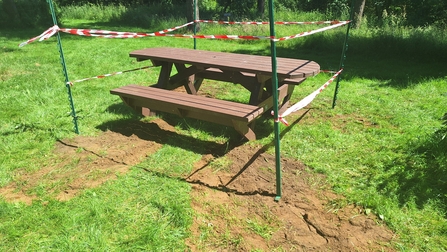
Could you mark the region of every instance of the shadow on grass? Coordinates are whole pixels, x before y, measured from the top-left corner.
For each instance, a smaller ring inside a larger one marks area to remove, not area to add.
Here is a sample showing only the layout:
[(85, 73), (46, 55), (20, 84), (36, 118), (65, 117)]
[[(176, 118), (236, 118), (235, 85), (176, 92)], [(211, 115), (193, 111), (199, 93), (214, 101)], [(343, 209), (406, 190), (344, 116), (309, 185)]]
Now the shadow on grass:
[(408, 150), (409, 154), (404, 160), (393, 160), (388, 169), (392, 174), (389, 178), (382, 182), (378, 187), (379, 191), (385, 190), (392, 196), (397, 196), (402, 207), (410, 202), (414, 202), (421, 210), (427, 203), (433, 203), (447, 214), (447, 138), (441, 139), (440, 132), (436, 132), (427, 142), (421, 144), (413, 149)]
[[(186, 130), (191, 128), (198, 129), (205, 132), (210, 135), (219, 137), (223, 136), (229, 139), (226, 143), (219, 143), (212, 141), (203, 140), (164, 129), (160, 128), (158, 124), (154, 122), (144, 122), (139, 120), (143, 117), (138, 115), (132, 110), (121, 104), (113, 104), (107, 110), (110, 112), (123, 115), (131, 115), (131, 119), (122, 119), (114, 121), (108, 121), (96, 127), (103, 131), (109, 130), (115, 132), (128, 136), (135, 135), (142, 139), (156, 142), (162, 144), (166, 144), (189, 150), (201, 154), (211, 154), (214, 156), (221, 156), (230, 150), (247, 141), (232, 128), (189, 118), (183, 118), (166, 113), (159, 113), (158, 116), (170, 125), (175, 125), (180, 128)], [(261, 122), (262, 116), (256, 126), (261, 129), (257, 135), (258, 138), (265, 137), (268, 132), (269, 125)], [(255, 132), (257, 132), (255, 127)]]
[[(406, 88), (420, 83), (428, 79), (447, 78), (447, 71), (445, 67), (447, 63), (447, 49), (439, 45), (439, 42), (428, 39), (415, 38), (414, 40), (394, 38), (390, 36), (386, 36), (371, 38), (355, 36), (351, 36), (348, 41), (348, 48), (344, 65), (343, 79), (349, 80), (355, 78), (375, 79), (380, 84), (390, 86), (397, 88)], [(344, 36), (342, 33), (337, 36), (326, 36), (318, 34), (303, 38), (296, 38), (296, 43), (290, 44), (284, 44), (277, 42), (277, 57), (297, 58), (315, 61), (320, 65), (322, 70), (338, 70), (340, 63)], [(234, 52), (246, 54), (266, 55), (270, 55), (270, 45), (266, 43), (266, 45), (263, 49), (253, 50), (239, 50)]]
[[(241, 170), (226, 183), (225, 186), (227, 186), (235, 180), (263, 153), (265, 153), (268, 149), (273, 148), (274, 148), (276, 144), (276, 140), (274, 138), (271, 142), (265, 145), (254, 154), (247, 163), (243, 166)], [(280, 133), (280, 139), (292, 129), (296, 124), (300, 122), (305, 115), (310, 111), (306, 110), (300, 117), (293, 122), (286, 128)]]
[[(223, 143), (218, 143), (211, 141), (206, 141), (189, 136), (181, 135), (177, 133), (160, 128), (159, 125), (153, 122), (143, 122), (133, 119), (124, 120), (110, 121), (97, 127), (103, 131), (108, 130), (127, 136), (135, 135), (144, 140), (156, 142), (160, 144), (165, 144), (188, 150), (203, 155), (210, 154), (215, 157), (223, 156), (232, 149), (244, 143), (244, 141), (233, 140)], [(195, 173), (193, 173), (185, 178), (148, 169), (138, 165), (135, 167), (160, 177), (164, 177), (174, 179), (192, 184), (196, 184), (205, 186), (211, 189), (217, 190), (238, 195), (254, 195), (258, 194), (264, 196), (273, 197), (275, 195), (267, 191), (263, 191), (241, 192), (223, 185), (214, 186), (199, 180), (191, 181), (187, 179)], [(239, 176), (262, 152), (257, 152), (235, 177)], [(197, 172), (207, 167), (209, 162), (195, 171)], [(166, 121), (171, 121), (174, 119), (169, 119)], [(238, 135), (236, 139), (241, 139)]]
[[(159, 112), (158, 116), (170, 125), (176, 126), (183, 130), (195, 129), (199, 129), (215, 137), (226, 137), (230, 139), (227, 143), (223, 144), (214, 143), (210, 141), (201, 141), (201, 140), (162, 129), (155, 123), (147, 123), (139, 121), (142, 117), (129, 107), (123, 104), (112, 104), (107, 109), (108, 112), (125, 116), (132, 118), (128, 119), (107, 122), (97, 127), (101, 130), (111, 130), (129, 136), (134, 134), (143, 139), (172, 145), (187, 149), (203, 154), (209, 153), (214, 154), (211, 152), (203, 152), (200, 146), (210, 146), (205, 148), (213, 150), (218, 150), (223, 146), (231, 149), (245, 142), (247, 140), (233, 129), (234, 128), (189, 118), (182, 118), (178, 116), (167, 113)], [(271, 134), (273, 127), (271, 117), (266, 114), (256, 119), (256, 126), (254, 130), (258, 140)], [(220, 151), (216, 153), (219, 156), (225, 154)], [(194, 143), (192, 147), (190, 143)], [(213, 144), (217, 146), (212, 147)]]
[[(191, 184), (194, 184), (204, 186), (209, 188), (215, 190), (223, 192), (230, 193), (237, 195), (244, 195), (248, 196), (255, 195), (259, 195), (263, 196), (272, 197), (276, 196), (276, 195), (264, 190), (259, 190), (247, 192), (242, 192), (235, 189), (228, 188), (226, 185), (220, 185), (216, 186), (205, 183), (199, 180), (196, 180), (192, 181), (188, 180), (190, 176), (192, 176), (194, 173), (189, 176), (185, 178), (174, 176), (159, 172), (148, 169), (144, 167), (139, 166), (135, 166), (140, 169), (141, 169), (158, 177), (163, 177), (173, 179)], [(207, 163), (206, 165), (198, 169), (197, 171), (199, 171), (207, 167), (208, 165)]]
[[(271, 148), (275, 148), (275, 138), (270, 142), (260, 148), (241, 168), (227, 183), (218, 185), (219, 186), (210, 185), (199, 180), (188, 180), (197, 173), (206, 168), (209, 164), (209, 162), (194, 171), (185, 178), (179, 177), (174, 175), (170, 175), (163, 173), (151, 170), (144, 167), (138, 166), (137, 167), (147, 172), (155, 175), (161, 177), (165, 177), (175, 179), (192, 184), (202, 185), (211, 189), (233, 194), (240, 195), (259, 195), (269, 197), (275, 197), (276, 194), (263, 190), (259, 190), (247, 192), (242, 192), (228, 187), (234, 181), (250, 167), (260, 155), (264, 153)], [(298, 118), (294, 121), (286, 128), (280, 133), (280, 138), (284, 137), (294, 126), (300, 122), (309, 111), (307, 110)], [(217, 153), (210, 153), (215, 156), (219, 156), (225, 154)]]
[(135, 135), (141, 139), (155, 142), (161, 144), (165, 144), (173, 146), (192, 151), (192, 152), (204, 155), (204, 154), (223, 155), (230, 149), (231, 149), (243, 143), (241, 142), (231, 141), (224, 143), (220, 143), (198, 139), (193, 137), (183, 135), (170, 131), (162, 129), (159, 125), (153, 122), (143, 122), (136, 119), (123, 119), (119, 120), (106, 122), (96, 127), (103, 131), (109, 130), (126, 136)]

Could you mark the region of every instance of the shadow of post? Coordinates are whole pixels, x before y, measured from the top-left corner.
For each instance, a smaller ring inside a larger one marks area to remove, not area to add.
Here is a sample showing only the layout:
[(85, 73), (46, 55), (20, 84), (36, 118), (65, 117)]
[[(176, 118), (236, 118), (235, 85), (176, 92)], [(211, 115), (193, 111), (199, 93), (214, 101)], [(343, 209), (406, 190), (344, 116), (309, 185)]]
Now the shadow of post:
[[(271, 142), (265, 145), (254, 154), (246, 164), (242, 167), (240, 171), (227, 182), (224, 186), (226, 187), (235, 180), (253, 163), (260, 155), (264, 153), (270, 148), (275, 146), (275, 140), (274, 138)], [(280, 133), (280, 138), (281, 138), (288, 132), (292, 129), (292, 127), (302, 120), (302, 118), (309, 112), (309, 108), (306, 112), (301, 115), (298, 119), (294, 121), (285, 129)]]
[[(203, 155), (210, 154), (214, 156), (222, 156), (230, 150), (242, 144), (242, 142), (233, 142), (221, 144), (215, 142), (199, 140), (192, 137), (177, 134), (177, 133), (161, 129), (156, 123), (146, 123), (138, 121), (134, 119), (128, 119), (108, 122), (97, 127), (103, 131), (108, 130), (129, 136), (135, 135), (142, 139), (156, 142), (162, 144), (168, 144), (189, 150)], [(192, 181), (188, 179), (205, 168), (210, 164), (208, 163), (195, 170), (185, 178), (166, 174), (157, 171), (153, 171), (138, 165), (135, 167), (158, 176), (172, 178), (192, 184), (196, 184), (208, 187), (208, 188), (228, 193), (232, 193), (238, 195), (254, 195), (258, 194), (263, 196), (272, 197), (276, 196), (276, 193), (265, 190), (260, 190), (245, 192), (239, 191), (235, 189), (229, 188), (229, 185), (241, 175), (258, 158), (270, 148), (275, 146), (275, 140), (272, 140), (271, 142), (261, 147), (241, 168), (238, 173), (233, 176), (228, 182), (216, 186), (208, 184), (199, 180)], [(310, 111), (307, 110), (279, 134), (281, 138), (303, 119), (302, 118)]]

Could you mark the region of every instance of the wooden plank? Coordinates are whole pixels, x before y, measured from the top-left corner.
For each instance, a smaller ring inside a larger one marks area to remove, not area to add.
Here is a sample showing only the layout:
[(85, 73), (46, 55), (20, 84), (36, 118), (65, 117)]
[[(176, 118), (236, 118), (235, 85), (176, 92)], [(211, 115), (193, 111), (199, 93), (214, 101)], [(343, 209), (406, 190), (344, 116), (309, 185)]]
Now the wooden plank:
[[(231, 82), (236, 83), (243, 82), (243, 78), (254, 78), (255, 74), (253, 73), (241, 72), (242, 77), (238, 78), (232, 78), (232, 76), (227, 74), (223, 73), (221, 69), (215, 68), (209, 68), (200, 73), (200, 76), (203, 76), (206, 80), (208, 76), (210, 80), (211, 79), (215, 79), (217, 77), (218, 77), (223, 81)], [(281, 84), (285, 84), (298, 85), (305, 81), (306, 78), (288, 78), (278, 82)]]
[[(179, 48), (165, 48), (149, 48), (133, 51), (129, 55), (140, 60), (145, 60), (149, 59), (159, 61), (165, 61), (184, 64), (190, 64), (206, 68), (210, 67), (233, 71), (239, 71), (258, 74), (271, 75), (271, 58), (267, 56), (252, 55), (232, 53), (217, 52)], [(282, 78), (302, 78), (318, 74), (320, 69), (319, 65), (312, 61), (277, 57), (277, 74)]]
[[(198, 113), (209, 111), (211, 115), (222, 116), (236, 120), (241, 120), (249, 122), (253, 120), (264, 112), (263, 108), (255, 106), (233, 102), (220, 100), (171, 91), (156, 88), (133, 85), (118, 88), (110, 91), (111, 93), (134, 99), (134, 103), (133, 106), (147, 107), (154, 110), (180, 114), (174, 109), (183, 109), (189, 113), (202, 118)], [(218, 120), (213, 117), (213, 121)], [(169, 104), (175, 104), (174, 107)]]
[(187, 117), (210, 122), (216, 123), (222, 125), (233, 127), (233, 123), (231, 122), (238, 121), (246, 125), (250, 122), (247, 118), (241, 117), (236, 117), (226, 114), (222, 114), (212, 111), (201, 108), (184, 107), (177, 104), (164, 101), (160, 101), (139, 97), (141, 98), (129, 98), (132, 100), (131, 103), (134, 106), (139, 107), (141, 106), (161, 112), (171, 113), (183, 117)]
[(257, 106), (223, 100), (216, 99), (200, 96), (193, 96), (188, 94), (177, 92), (172, 92), (168, 90), (161, 89), (141, 86), (135, 85), (129, 85), (114, 90), (121, 90), (126, 93), (132, 92), (138, 96), (143, 96), (154, 99), (159, 99), (169, 101), (174, 103), (177, 101), (181, 101), (185, 103), (185, 105), (190, 104), (195, 106), (199, 105), (203, 105), (209, 107), (213, 107), (217, 109), (221, 108), (222, 109), (239, 113), (245, 113), (254, 110)]

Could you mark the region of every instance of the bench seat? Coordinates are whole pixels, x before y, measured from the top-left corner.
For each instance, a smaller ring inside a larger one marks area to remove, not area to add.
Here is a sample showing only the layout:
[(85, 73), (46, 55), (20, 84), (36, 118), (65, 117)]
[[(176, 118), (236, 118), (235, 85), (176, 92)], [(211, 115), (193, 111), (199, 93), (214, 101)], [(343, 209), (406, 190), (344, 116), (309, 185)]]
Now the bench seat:
[(120, 96), (124, 103), (136, 110), (144, 115), (148, 115), (146, 108), (152, 111), (160, 111), (175, 114), (184, 117), (188, 117), (232, 127), (238, 132), (249, 140), (255, 140), (256, 138), (252, 128), (254, 120), (265, 112), (265, 107), (262, 107), (234, 102), (216, 99), (152, 87), (133, 85), (129, 85), (123, 87), (117, 88), (110, 91), (111, 94)]
[[(222, 71), (223, 70), (221, 70), (217, 68), (208, 68), (203, 72), (198, 75), (205, 76), (208, 74), (216, 75), (219, 74), (223, 74), (222, 79), (225, 79), (226, 76), (228, 76), (228, 74), (224, 75)], [(307, 78), (296, 78), (294, 79), (288, 78), (279, 82), (280, 85), (284, 84), (299, 85)], [(255, 77), (255, 74), (254, 73), (242, 72), (240, 73), (245, 77), (251, 77), (251, 78)], [(226, 80), (229, 81), (233, 81), (230, 79)]]

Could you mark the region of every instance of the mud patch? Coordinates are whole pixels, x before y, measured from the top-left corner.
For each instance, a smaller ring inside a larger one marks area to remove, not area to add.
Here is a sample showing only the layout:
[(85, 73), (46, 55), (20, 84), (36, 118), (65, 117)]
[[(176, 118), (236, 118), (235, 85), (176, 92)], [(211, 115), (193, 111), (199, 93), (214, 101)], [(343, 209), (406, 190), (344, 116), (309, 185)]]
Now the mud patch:
[(274, 250), (299, 251), (393, 251), (391, 244), (394, 236), (375, 215), (366, 215), (362, 208), (350, 205), (342, 204), (343, 198), (326, 189), (324, 176), (307, 171), (305, 166), (296, 160), (282, 159), (282, 198), (277, 202), (273, 200), (276, 192), (275, 157), (258, 148), (246, 145), (235, 148), (226, 155), (224, 163), (230, 164), (226, 170), (207, 161), (207, 157), (196, 165), (196, 169), (187, 180), (193, 184), (192, 196), (193, 200), (193, 207), (197, 213), (192, 229), (193, 237), (188, 241), (192, 251), (250, 251), (255, 250), (270, 251)]
[[(186, 138), (192, 151), (202, 154), (202, 159), (196, 163), (193, 171), (183, 179), (192, 185), (191, 196), (195, 214), (190, 237), (186, 242), (191, 251), (252, 251), (256, 250), (269, 251), (393, 251), (391, 243), (395, 237), (382, 221), (372, 214), (367, 215), (362, 208), (347, 204), (345, 199), (333, 193), (327, 186), (324, 176), (314, 173), (297, 160), (283, 158), (281, 162), (282, 172), (282, 198), (277, 202), (273, 200), (276, 194), (275, 158), (266, 152), (267, 146), (254, 146), (250, 143), (231, 147), (229, 152), (222, 151), (223, 146)], [(73, 139), (60, 141), (56, 145), (54, 156), (56, 161), (34, 172), (28, 172), (24, 169), (16, 173), (14, 182), (0, 189), (0, 194), (8, 201), (19, 201), (29, 203), (38, 198), (52, 197), (61, 200), (69, 200), (85, 189), (98, 186), (109, 180), (116, 179), (117, 175), (126, 173), (131, 166), (139, 163), (146, 157), (157, 151), (168, 138), (172, 141), (178, 137), (173, 127), (159, 118), (148, 124), (135, 123), (132, 127), (106, 132), (96, 137), (79, 136)], [(208, 144), (208, 148), (195, 148), (201, 144)]]
[(143, 140), (134, 135), (129, 136), (125, 136), (115, 132), (107, 131), (97, 137), (92, 137), (78, 136), (72, 139), (57, 141), (54, 153), (55, 160), (54, 164), (43, 167), (37, 171), (29, 173), (24, 169), (18, 170), (15, 175), (16, 178), (14, 182), (0, 189), (0, 193), (7, 201), (16, 202), (24, 202), (30, 205), (34, 199), (50, 196), (59, 200), (69, 200), (75, 196), (84, 189), (96, 187), (109, 180), (116, 179), (117, 175), (125, 174), (130, 167), (141, 162), (147, 156), (159, 149), (161, 145), (154, 142)]

